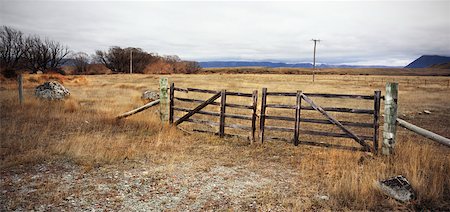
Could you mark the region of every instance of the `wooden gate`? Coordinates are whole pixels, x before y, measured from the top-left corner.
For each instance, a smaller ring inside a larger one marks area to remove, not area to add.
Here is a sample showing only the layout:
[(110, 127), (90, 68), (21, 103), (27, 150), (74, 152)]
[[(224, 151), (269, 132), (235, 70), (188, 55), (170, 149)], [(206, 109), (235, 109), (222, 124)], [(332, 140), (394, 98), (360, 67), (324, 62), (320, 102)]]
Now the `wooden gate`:
[[(214, 132), (202, 130), (192, 129), (199, 132), (209, 132), (217, 134), (221, 137), (228, 136), (241, 136), (241, 135), (229, 133), (225, 133), (225, 128), (237, 129), (250, 132), (249, 138), (253, 142), (255, 141), (256, 123), (257, 117), (256, 113), (258, 92), (255, 89), (252, 93), (232, 92), (224, 90), (218, 91), (193, 88), (176, 88), (173, 82), (170, 86), (170, 98), (169, 121), (171, 124), (178, 125), (184, 122), (188, 122), (206, 125), (213, 127), (219, 127), (218, 132)], [(195, 93), (212, 94), (210, 98), (203, 100), (191, 98), (176, 97), (175, 92), (189, 93), (191, 92)], [(248, 105), (240, 103), (231, 103), (230, 100), (227, 100), (227, 96), (233, 96), (242, 97), (248, 100), (249, 104)], [(227, 108), (232, 108), (243, 109), (250, 112), (245, 112), (245, 114), (235, 114), (227, 113)], [(198, 104), (195, 108), (190, 108), (175, 106), (175, 101), (187, 103)], [(251, 121), (251, 126), (245, 125), (238, 123), (232, 123), (227, 119), (235, 119)], [(220, 107), (220, 112), (210, 111), (204, 109), (209, 105)], [(198, 114), (210, 117), (206, 119), (193, 118), (194, 114)], [(175, 111), (184, 112), (186, 113), (180, 117), (175, 117)], [(214, 117), (219, 119), (218, 122), (212, 121)], [(220, 103), (215, 101), (220, 98)]]
[[(264, 143), (265, 135), (265, 130), (279, 131), (284, 132), (293, 132), (292, 140), (295, 145), (302, 144), (321, 146), (330, 146), (340, 148), (353, 149), (377, 152), (379, 143), (378, 142), (379, 121), (381, 92), (376, 90), (373, 95), (358, 95), (336, 94), (303, 93), (302, 91), (292, 92), (267, 92), (267, 88), (263, 88), (262, 95), (260, 122), (260, 140)], [(373, 108), (369, 109), (360, 109), (341, 107), (321, 107), (309, 97), (322, 98), (328, 98), (350, 100), (369, 100), (373, 101)], [(300, 139), (301, 135), (325, 136), (329, 137), (346, 138), (350, 138), (357, 142), (362, 147), (351, 147), (333, 144), (310, 141), (305, 141)], [(354, 121), (339, 121), (329, 113), (344, 113), (367, 114), (372, 116), (372, 123)], [(311, 129), (306, 130), (301, 123), (307, 123), (329, 125), (336, 125), (343, 133), (330, 132), (325, 130)], [(296, 101), (295, 105), (291, 104), (267, 104), (268, 98), (273, 96), (286, 97), (296, 97)], [(294, 117), (271, 115), (267, 115), (267, 108), (290, 109), (295, 111)], [(266, 126), (266, 119), (287, 121), (288, 122), (294, 122), (293, 126), (289, 127), (281, 126)], [(304, 118), (301, 114), (302, 110), (310, 110), (317, 111), (327, 119), (308, 118)], [(373, 130), (371, 135), (358, 135), (348, 127), (359, 128), (369, 128)], [(289, 140), (284, 138), (274, 137), (270, 137), (270, 139)], [(302, 99), (306, 102), (308, 106), (302, 106)]]

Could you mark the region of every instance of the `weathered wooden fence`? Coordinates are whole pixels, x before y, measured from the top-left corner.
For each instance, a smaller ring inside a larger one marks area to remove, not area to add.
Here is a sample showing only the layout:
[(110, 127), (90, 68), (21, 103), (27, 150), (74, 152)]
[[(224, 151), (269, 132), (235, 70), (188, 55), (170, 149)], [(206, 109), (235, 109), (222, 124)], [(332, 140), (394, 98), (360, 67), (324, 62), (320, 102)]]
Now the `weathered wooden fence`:
[[(305, 134), (309, 135), (345, 138), (350, 138), (356, 141), (363, 148), (348, 147), (354, 149), (377, 152), (379, 143), (378, 141), (379, 123), (381, 92), (376, 90), (373, 95), (358, 95), (336, 94), (302, 93), (302, 91), (292, 92), (268, 92), (267, 88), (263, 88), (262, 93), (260, 123), (260, 141), (264, 143), (265, 135), (265, 130), (269, 130), (285, 132), (292, 132), (292, 140), (295, 145), (301, 144), (305, 144), (321, 146), (330, 146), (347, 148), (344, 146), (307, 141), (303, 141), (299, 138)], [(373, 101), (373, 108), (369, 109), (361, 109), (337, 107), (322, 107), (315, 103), (310, 97), (323, 98), (329, 98), (342, 99), (346, 101), (355, 100), (368, 100)], [(373, 116), (371, 123), (364, 122), (348, 121), (339, 121), (331, 115), (331, 113), (345, 113), (368, 114)], [(309, 123), (320, 124), (335, 125), (344, 133), (329, 132), (315, 129), (309, 130), (303, 128), (301, 123)], [(295, 110), (295, 117), (267, 115), (267, 108), (288, 109)], [(296, 97), (295, 104), (267, 104), (268, 98), (275, 96), (288, 97)], [(327, 119), (306, 118), (301, 115), (302, 110), (314, 110), (319, 112)], [(293, 122), (292, 127), (278, 126), (270, 126), (266, 125), (266, 119), (279, 120)], [(358, 135), (348, 128), (349, 126), (363, 128), (373, 128), (373, 135)], [(290, 140), (285, 138), (272, 137), (269, 139)], [(309, 105), (307, 106), (302, 106), (302, 99)]]
[[(256, 90), (251, 93), (233, 92), (225, 90), (218, 91), (193, 88), (183, 88), (175, 87), (174, 83), (171, 83), (170, 90), (169, 123), (178, 125), (184, 122), (189, 122), (206, 125), (214, 127), (219, 127), (219, 131), (215, 133), (222, 137), (229, 135), (233, 136), (233, 134), (225, 133), (225, 128), (230, 128), (250, 131), (251, 141), (255, 141), (256, 123), (257, 117), (256, 113), (258, 92)], [(176, 92), (180, 92), (187, 93), (191, 92), (208, 94), (212, 94), (211, 98), (204, 100), (189, 98), (177, 97)], [(227, 100), (227, 96), (237, 96), (247, 98), (250, 100), (248, 105), (240, 103), (233, 103)], [(227, 108), (235, 108), (248, 110), (247, 115), (235, 114), (227, 113)], [(175, 101), (194, 103), (198, 103), (198, 105), (194, 108), (179, 107), (175, 105)], [(215, 122), (210, 119), (206, 120), (192, 117), (196, 114), (200, 114), (208, 116), (218, 117), (219, 121)], [(233, 123), (227, 119), (237, 119), (251, 121), (251, 126)], [(220, 112), (209, 111), (201, 110), (209, 105), (220, 106)], [(183, 116), (177, 118), (174, 114), (175, 111), (186, 112)], [(215, 101), (220, 98), (220, 103)], [(208, 132), (201, 130), (195, 130), (202, 132)]]

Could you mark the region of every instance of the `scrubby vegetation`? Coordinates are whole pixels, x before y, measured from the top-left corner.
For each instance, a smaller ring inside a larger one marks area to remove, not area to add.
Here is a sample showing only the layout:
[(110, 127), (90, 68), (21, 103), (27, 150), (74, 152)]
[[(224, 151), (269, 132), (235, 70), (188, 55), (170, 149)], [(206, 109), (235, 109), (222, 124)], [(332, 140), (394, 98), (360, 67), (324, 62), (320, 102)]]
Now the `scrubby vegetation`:
[[(158, 199), (163, 194), (167, 201), (177, 199), (185, 188), (188, 192), (175, 206), (164, 203), (154, 203), (157, 207), (178, 210), (197, 207), (196, 202), (202, 202), (202, 209), (269, 210), (396, 210), (447, 210), (450, 206), (448, 198), (450, 185), (450, 153), (448, 149), (407, 131), (399, 129), (397, 152), (393, 157), (376, 156), (360, 152), (303, 146), (296, 147), (289, 143), (272, 142), (250, 145), (248, 141), (239, 139), (221, 139), (214, 135), (200, 134), (188, 134), (175, 128), (161, 125), (155, 108), (121, 121), (115, 120), (116, 115), (142, 104), (140, 99), (141, 91), (157, 86), (159, 76), (147, 75), (64, 76), (45, 75), (25, 75), (25, 105), (18, 104), (13, 81), (3, 81), (0, 91), (0, 137), (1, 185), (8, 193), (0, 193), (2, 210), (26, 208), (33, 209), (45, 204), (52, 208), (81, 209), (69, 204), (71, 199), (95, 201), (118, 198), (115, 193), (127, 189), (147, 195), (146, 200)], [(306, 76), (269, 75), (256, 77), (248, 75), (226, 75), (228, 81), (222, 81), (224, 75), (171, 75), (170, 79), (180, 86), (190, 86), (199, 81), (210, 83), (203, 84), (202, 88), (217, 89), (217, 82), (222, 82), (220, 88), (236, 90), (236, 85), (250, 89), (266, 86), (273, 90), (285, 90), (294, 85), (313, 92), (324, 92), (343, 93), (350, 88), (362, 93), (382, 88), (383, 83), (360, 82), (335, 83), (339, 76), (331, 76), (320, 84), (311, 84)], [(427, 87), (401, 86), (400, 103), (400, 114), (417, 117), (412, 122), (426, 124), (430, 130), (448, 136), (448, 100), (438, 97), (448, 95), (447, 87)], [(419, 197), (413, 202), (406, 205), (384, 196), (377, 188), (375, 181), (399, 174), (407, 176)], [(42, 102), (32, 97), (32, 87), (47, 79), (60, 80), (72, 93), (71, 98), (63, 102)], [(135, 172), (134, 178), (126, 178), (126, 174), (115, 181), (103, 177), (117, 172), (124, 173)], [(105, 206), (122, 209), (133, 196)], [(123, 188), (118, 185), (130, 179), (138, 179), (136, 186)], [(415, 115), (423, 107), (431, 108), (432, 115)], [(84, 195), (84, 185), (96, 193), (96, 197)], [(35, 166), (56, 171), (33, 172)], [(421, 101), (426, 101), (427, 105), (418, 105), (419, 99), (408, 97), (422, 95)], [(97, 191), (103, 187), (115, 188), (109, 192)], [(291, 85), (279, 84), (290, 77)], [(213, 198), (218, 192), (223, 192), (220, 199)], [(21, 188), (32, 185), (32, 192)], [(77, 178), (71, 181), (67, 173)], [(327, 196), (329, 200), (321, 199), (317, 196)], [(80, 181), (100, 184), (76, 183)], [(147, 185), (145, 179), (153, 180)], [(19, 177), (22, 181), (13, 181)], [(65, 188), (69, 182), (71, 187)]]

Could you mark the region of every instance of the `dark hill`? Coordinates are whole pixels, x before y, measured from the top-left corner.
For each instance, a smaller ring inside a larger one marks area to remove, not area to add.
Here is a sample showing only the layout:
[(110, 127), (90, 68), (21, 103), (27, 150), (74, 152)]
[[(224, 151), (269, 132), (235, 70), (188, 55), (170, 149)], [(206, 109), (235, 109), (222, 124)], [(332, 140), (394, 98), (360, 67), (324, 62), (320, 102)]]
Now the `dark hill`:
[(407, 68), (428, 68), (434, 65), (438, 64), (449, 63), (450, 61), (450, 57), (445, 56), (431, 55), (423, 55), (406, 66), (404, 67)]

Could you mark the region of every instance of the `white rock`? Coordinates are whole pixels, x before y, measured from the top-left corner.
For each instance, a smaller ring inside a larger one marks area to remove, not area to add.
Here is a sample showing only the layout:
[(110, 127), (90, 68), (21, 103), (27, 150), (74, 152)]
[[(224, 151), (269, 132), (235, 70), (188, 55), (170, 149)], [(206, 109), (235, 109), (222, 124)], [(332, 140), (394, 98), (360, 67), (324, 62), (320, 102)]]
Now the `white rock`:
[(59, 83), (55, 81), (52, 81), (48, 82), (43, 83), (45, 84), (40, 85), (35, 88), (35, 96), (42, 99), (53, 100), (61, 100), (70, 95), (70, 94), (69, 90)]

